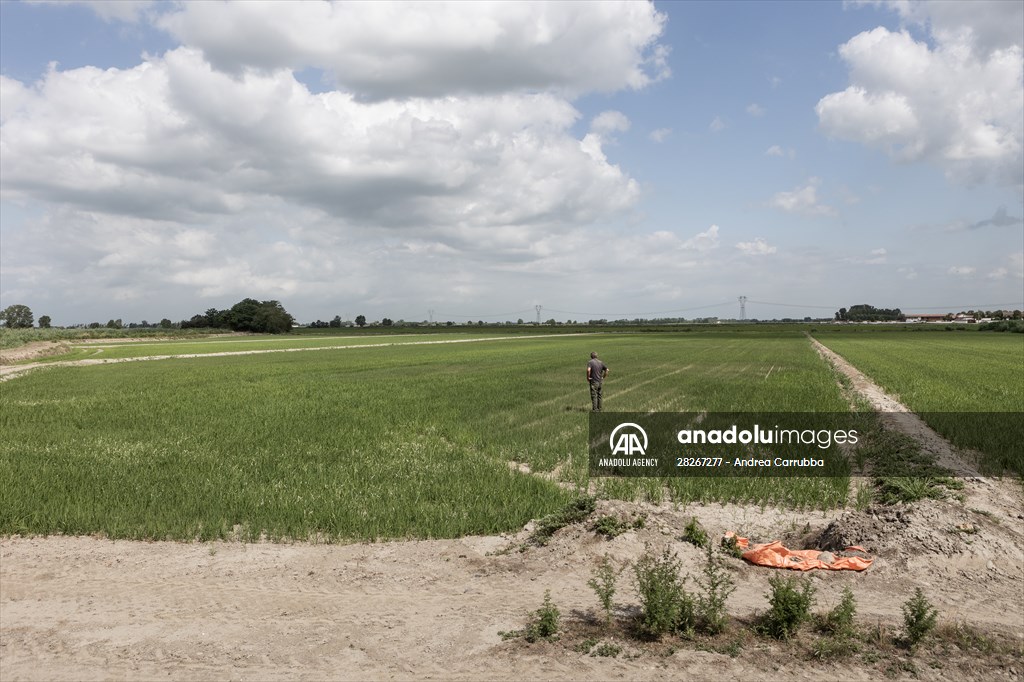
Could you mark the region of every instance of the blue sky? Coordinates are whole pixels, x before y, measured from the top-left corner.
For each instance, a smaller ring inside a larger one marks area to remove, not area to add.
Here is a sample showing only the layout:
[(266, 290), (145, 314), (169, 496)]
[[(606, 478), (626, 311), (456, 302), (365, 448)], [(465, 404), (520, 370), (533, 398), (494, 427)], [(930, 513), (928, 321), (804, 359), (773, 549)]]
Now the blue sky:
[(746, 295), (748, 317), (818, 316), (859, 303), (921, 311), (985, 306), (1024, 307), (1022, 4), (1000, 3), (700, 3), (437, 4), (203, 3), (0, 3), (0, 297), (66, 324), (111, 319), (180, 319), (249, 297), (280, 300), (300, 321), (354, 317), (406, 319), (529, 319), (538, 303), (555, 319), (633, 316), (665, 311), (678, 316), (738, 315), (737, 295)]

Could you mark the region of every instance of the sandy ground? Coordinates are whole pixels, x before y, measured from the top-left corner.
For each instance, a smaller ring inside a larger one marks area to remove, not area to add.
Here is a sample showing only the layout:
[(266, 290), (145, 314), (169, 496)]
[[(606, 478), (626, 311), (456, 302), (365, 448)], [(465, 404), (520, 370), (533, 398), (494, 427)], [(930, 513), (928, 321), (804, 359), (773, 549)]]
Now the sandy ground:
[[(820, 680), (825, 676), (851, 680), (877, 679), (881, 672), (856, 662), (824, 663), (793, 657), (792, 648), (760, 641), (732, 657), (683, 645), (678, 651), (604, 659), (575, 652), (565, 643), (527, 645), (520, 640), (503, 641), (498, 632), (522, 628), (548, 590), (567, 621), (584, 622), (595, 614), (598, 602), (586, 584), (596, 563), (606, 553), (620, 565), (639, 557), (646, 548), (671, 547), (694, 575), (703, 563), (702, 551), (677, 539), (691, 517), (696, 516), (713, 537), (732, 529), (755, 540), (785, 539), (788, 544), (833, 549), (859, 543), (876, 559), (863, 573), (811, 571), (820, 611), (835, 604), (844, 585), (858, 598), (858, 620), (896, 630), (901, 619), (900, 605), (920, 585), (946, 621), (956, 620), (1024, 643), (1024, 508), (1019, 481), (972, 478), (966, 482), (966, 502), (929, 500), (911, 507), (871, 507), (863, 511), (807, 512), (713, 504), (680, 508), (602, 500), (597, 513), (631, 518), (647, 514), (645, 526), (608, 541), (580, 523), (559, 531), (548, 546), (517, 550), (531, 528), (509, 536), (347, 545), (135, 542), (76, 537), (0, 539), (0, 680), (185, 679), (585, 679)], [(917, 679), (1021, 679), (1024, 665), (983, 665), (967, 653), (916, 667)], [(731, 560), (728, 567), (738, 586), (728, 603), (728, 612), (743, 619), (767, 608), (765, 593), (774, 571)], [(628, 616), (639, 602), (625, 573), (619, 583), (619, 616)], [(936, 435), (925, 447), (943, 447), (943, 458), (956, 454)]]

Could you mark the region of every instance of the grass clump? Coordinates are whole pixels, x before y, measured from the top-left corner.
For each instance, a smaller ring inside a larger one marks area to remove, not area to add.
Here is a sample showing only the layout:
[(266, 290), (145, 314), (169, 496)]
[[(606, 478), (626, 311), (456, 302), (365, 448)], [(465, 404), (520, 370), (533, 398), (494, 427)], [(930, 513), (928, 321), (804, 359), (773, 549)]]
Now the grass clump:
[(554, 533), (565, 526), (585, 520), (592, 514), (596, 506), (596, 498), (589, 496), (582, 496), (574, 500), (557, 511), (542, 518), (537, 523), (536, 528), (530, 537), (530, 541), (539, 546), (547, 545)]
[(702, 577), (696, 580), (701, 589), (696, 598), (696, 613), (701, 630), (711, 635), (716, 635), (724, 631), (728, 621), (728, 615), (725, 610), (725, 603), (728, 597), (735, 589), (735, 583), (724, 564), (714, 553), (711, 543), (706, 544), (706, 559)]
[(759, 633), (781, 640), (788, 640), (810, 616), (810, 610), (815, 601), (814, 595), (815, 589), (808, 580), (794, 577), (786, 577), (777, 576), (769, 579), (771, 590), (767, 595), (770, 605), (769, 610), (755, 628)]
[(902, 605), (904, 619), (905, 641), (909, 649), (913, 649), (935, 629), (937, 620), (937, 611), (927, 599), (919, 586), (915, 591), (915, 595)]
[(592, 577), (587, 584), (593, 589), (599, 600), (605, 615), (605, 625), (610, 625), (612, 620), (613, 598), (616, 591), (616, 583), (617, 577), (621, 571), (616, 571), (607, 553), (593, 572)]
[(692, 517), (684, 529), (682, 540), (701, 548), (708, 547), (710, 544), (707, 532), (699, 522), (696, 517)]
[(666, 548), (659, 557), (646, 551), (634, 566), (636, 588), (641, 602), (640, 630), (644, 635), (656, 639), (673, 632), (691, 633), (695, 623), (695, 607), (693, 599), (684, 589), (685, 578), (680, 576), (681, 564), (676, 554)]

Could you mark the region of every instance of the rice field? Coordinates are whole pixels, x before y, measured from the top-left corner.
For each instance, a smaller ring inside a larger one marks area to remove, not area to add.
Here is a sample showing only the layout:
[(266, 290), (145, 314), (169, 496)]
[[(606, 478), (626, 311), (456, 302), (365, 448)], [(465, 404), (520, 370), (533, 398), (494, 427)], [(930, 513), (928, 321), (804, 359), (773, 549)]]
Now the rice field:
[(965, 333), (861, 332), (856, 334), (820, 333), (815, 337), (841, 355), (928, 422), (933, 428), (959, 446), (978, 449), (983, 455), (982, 463), (989, 472), (999, 473), (1003, 468), (1024, 475), (1024, 445), (1021, 440), (1021, 414), (1024, 410), (1024, 334), (971, 332)]
[[(588, 480), (586, 435), (589, 400), (583, 369), (590, 350), (597, 350), (612, 369), (606, 385), (606, 411), (683, 411), (834, 412), (848, 409), (831, 369), (819, 359), (801, 332), (762, 333), (620, 334), (517, 338), (427, 345), (391, 338), (395, 345), (253, 355), (216, 356), (83, 367), (54, 367), (2, 384), (0, 402), (0, 533), (104, 534), (111, 537), (201, 539), (228, 537), (325, 540), (449, 537), (512, 530), (567, 503)], [(848, 479), (734, 479), (697, 487), (677, 479), (604, 480), (603, 494), (628, 498), (719, 499), (802, 507), (831, 507), (845, 503)], [(223, 341), (174, 343), (183, 354)], [(313, 343), (345, 344), (353, 338), (318, 337)], [(112, 344), (117, 352), (134, 353), (136, 349)], [(533, 474), (523, 472), (509, 462), (526, 464)], [(237, 340), (228, 350), (245, 350)]]

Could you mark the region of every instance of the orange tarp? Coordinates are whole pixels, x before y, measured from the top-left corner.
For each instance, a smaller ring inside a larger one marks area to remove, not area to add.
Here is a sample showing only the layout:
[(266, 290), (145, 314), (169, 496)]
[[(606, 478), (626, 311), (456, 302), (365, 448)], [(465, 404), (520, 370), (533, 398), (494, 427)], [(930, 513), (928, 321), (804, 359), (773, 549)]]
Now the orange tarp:
[[(742, 558), (756, 565), (805, 571), (813, 569), (842, 570), (851, 570), (860, 571), (869, 567), (873, 560), (865, 557), (851, 556), (836, 556), (830, 553), (817, 550), (791, 550), (783, 546), (780, 540), (768, 543), (757, 544), (742, 553)], [(745, 550), (749, 545), (749, 540), (730, 531), (725, 534), (726, 538), (735, 537), (737, 546)], [(849, 546), (846, 550), (864, 552), (864, 549), (858, 546)]]

